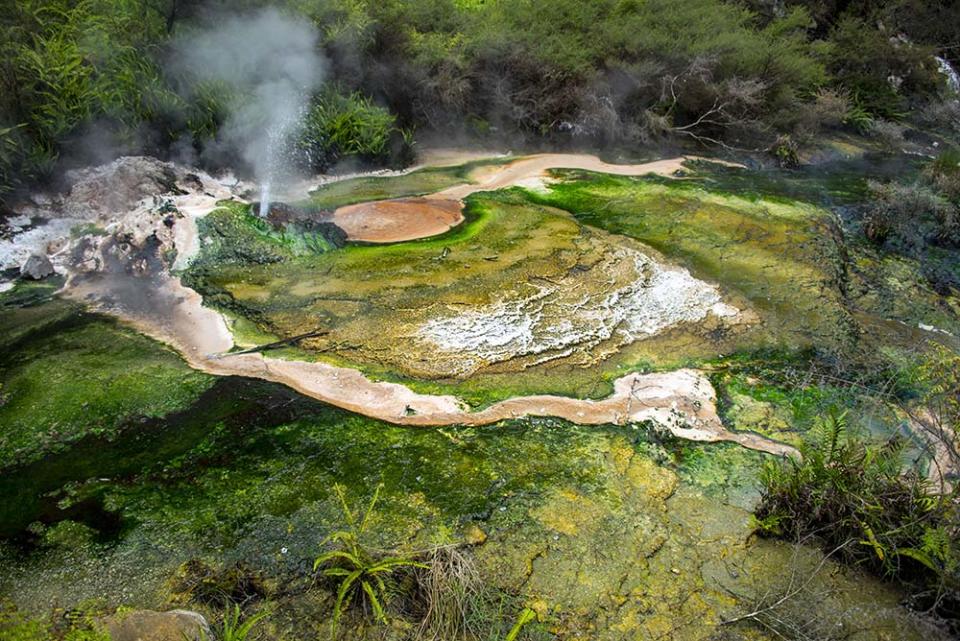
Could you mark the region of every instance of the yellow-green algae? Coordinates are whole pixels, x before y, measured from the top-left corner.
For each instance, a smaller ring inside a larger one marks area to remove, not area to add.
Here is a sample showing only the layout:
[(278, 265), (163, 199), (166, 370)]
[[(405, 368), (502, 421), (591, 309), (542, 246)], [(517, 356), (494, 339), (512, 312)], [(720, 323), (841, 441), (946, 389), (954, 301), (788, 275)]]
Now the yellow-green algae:
[[(108, 437), (88, 434), (27, 465), (2, 469), (0, 527), (15, 536), (0, 544), (0, 593), (36, 617), (54, 603), (68, 607), (93, 597), (140, 607), (189, 607), (216, 614), (208, 605), (183, 600), (171, 582), (182, 562), (198, 558), (225, 568), (239, 561), (264, 574), (275, 612), (265, 630), (270, 641), (310, 638), (327, 633), (330, 593), (303, 574), (324, 535), (340, 524), (330, 485), (344, 482), (358, 504), (383, 480), (386, 486), (375, 524), (376, 544), (411, 549), (464, 539), (486, 541), (474, 548), (484, 578), (510, 596), (491, 635), (501, 638), (524, 604), (540, 617), (520, 638), (645, 639), (772, 639), (748, 623), (718, 629), (720, 620), (745, 612), (764, 592), (782, 590), (793, 566), (807, 573), (823, 560), (819, 552), (753, 538), (749, 512), (757, 495), (755, 475), (763, 456), (734, 446), (701, 446), (679, 442), (646, 429), (582, 428), (554, 420), (522, 420), (482, 429), (406, 429), (379, 423), (307, 400), (280, 386), (231, 378), (217, 380), (194, 404), (164, 417), (136, 421)], [(720, 396), (720, 409), (728, 425), (795, 441), (814, 418), (830, 406), (858, 408), (858, 392), (848, 387), (798, 383), (808, 353), (787, 350), (746, 353), (703, 361)], [(897, 605), (898, 595), (889, 587), (828, 562), (807, 593), (781, 613), (806, 622), (814, 612), (818, 621), (852, 639), (938, 639)], [(302, 259), (236, 217), (212, 218), (206, 256), (187, 277), (203, 282), (225, 264), (239, 273), (251, 265), (265, 273)], [(10, 360), (34, 353), (31, 341), (70, 331), (73, 307), (55, 300), (16, 311), (26, 324), (11, 323)], [(816, 335), (778, 336), (775, 329), (716, 338), (712, 350), (692, 345), (689, 354), (771, 343), (785, 347), (831, 345)], [(233, 321), (243, 344), (269, 342), (269, 321), (211, 288), (220, 306), (244, 313)], [(557, 382), (507, 373), (458, 383), (482, 400), (497, 380), (499, 394), (522, 384), (534, 389)], [(478, 207), (475, 218), (439, 241), (406, 244), (430, 255), (476, 232), (484, 212)], [(411, 626), (401, 621), (390, 628), (350, 627), (355, 638), (404, 638)], [(642, 350), (605, 361), (586, 388), (620, 368), (638, 365)], [(167, 350), (148, 340), (126, 364), (133, 372)], [(515, 191), (502, 201), (519, 210), (530, 204)], [(112, 334), (78, 334), (75, 342), (112, 340)], [(94, 395), (89, 410), (112, 407), (110, 398)], [(661, 338), (663, 349), (676, 349), (681, 332)], [(794, 204), (762, 193), (748, 202)], [(359, 253), (358, 264), (376, 262), (377, 252)], [(625, 205), (616, 222), (630, 221), (633, 215)], [(780, 323), (776, 306), (759, 307)], [(668, 357), (656, 353), (648, 363), (662, 365)], [(674, 216), (673, 229), (683, 229), (683, 216)], [(647, 178), (637, 184), (675, 184)], [(383, 248), (402, 255), (407, 245)], [(653, 219), (652, 212), (640, 209), (638, 218)], [(443, 381), (418, 384), (441, 389)], [(369, 247), (349, 247), (344, 256)], [(544, 207), (544, 215), (564, 217)]]
[(744, 297), (763, 318), (753, 342), (797, 348), (813, 345), (837, 348), (855, 339), (855, 330), (841, 291), (842, 263), (836, 238), (831, 234), (828, 211), (804, 202), (766, 196), (748, 198), (722, 192), (713, 192), (696, 183), (649, 178), (635, 179), (577, 171), (553, 171), (553, 175), (562, 182), (551, 185), (547, 194), (531, 194), (537, 201), (571, 211), (581, 222), (643, 241), (690, 268), (696, 276), (719, 283)]
[[(326, 588), (312, 583), (303, 573), (324, 535), (341, 524), (331, 484), (346, 483), (352, 500), (361, 504), (381, 481), (385, 483), (381, 504), (371, 523), (372, 544), (411, 550), (471, 538), (483, 580), (539, 612), (538, 633), (565, 638), (618, 639), (705, 639), (718, 632), (721, 620), (742, 612), (766, 590), (783, 588), (784, 569), (794, 563), (791, 546), (753, 539), (749, 508), (752, 473), (761, 455), (730, 446), (710, 447), (647, 440), (641, 431), (579, 427), (553, 420), (524, 420), (490, 428), (422, 430), (390, 426), (321, 405), (268, 383), (220, 383), (218, 408), (204, 400), (205, 412), (189, 412), (166, 432), (187, 449), (172, 450), (133, 438), (75, 453), (90, 464), (88, 481), (71, 483), (50, 496), (71, 519), (34, 526), (35, 546), (28, 556), (0, 545), (0, 561), (8, 570), (0, 580), (0, 592), (26, 611), (40, 613), (54, 600), (64, 607), (92, 598), (149, 608), (190, 607), (215, 615), (211, 606), (182, 599), (170, 581), (180, 564), (195, 557), (216, 565), (240, 562), (264, 575), (275, 618), (269, 639), (299, 639), (324, 633), (331, 613)], [(833, 626), (860, 633), (859, 638), (931, 639), (897, 603), (898, 594), (872, 579), (830, 564), (812, 587), (833, 590), (831, 600), (797, 603), (791, 612), (800, 617), (812, 607)], [(104, 520), (72, 506), (87, 506), (92, 499), (120, 521), (119, 536), (100, 542), (95, 528)], [(389, 629), (357, 627), (354, 638), (403, 638), (403, 625)], [(809, 570), (822, 557), (806, 548), (796, 560), (799, 571)], [(749, 625), (740, 625), (734, 638), (749, 638)], [(513, 609), (500, 614), (508, 625), (517, 614)]]
[[(430, 379), (435, 390), (458, 371), (457, 363), (441, 360), (437, 351), (414, 337), (424, 322), (461, 309), (472, 309), (500, 301), (506, 292), (534, 292), (542, 282), (570, 289), (582, 287), (600, 297), (605, 288), (633, 284), (638, 274), (605, 272), (611, 258), (624, 251), (657, 253), (630, 240), (580, 225), (565, 212), (531, 203), (516, 190), (473, 195), (468, 201), (466, 224), (440, 237), (386, 246), (352, 246), (318, 255), (293, 255), (245, 222), (251, 215), (238, 204), (211, 213), (200, 225), (208, 245), (186, 274), (186, 282), (203, 293), (207, 302), (256, 322), (261, 331), (284, 338), (321, 328), (331, 331), (328, 336), (301, 342), (300, 349), (314, 357), (359, 366), (373, 376)], [(488, 363), (456, 386), (459, 393), (471, 400), (487, 401), (516, 393), (549, 391), (584, 396), (601, 396), (609, 392), (609, 381), (650, 357), (610, 339), (564, 358), (563, 354), (543, 365), (543, 354), (522, 355), (509, 361)], [(691, 356), (714, 355), (732, 347), (737, 328), (720, 331), (722, 323), (709, 319), (701, 325), (676, 327), (643, 343), (656, 355), (664, 344), (674, 349), (667, 360), (674, 365)]]
[(480, 160), (447, 167), (426, 167), (396, 176), (363, 176), (334, 181), (323, 185), (312, 191), (307, 199), (297, 205), (306, 208), (328, 210), (352, 204), (369, 201), (425, 195), (457, 185), (472, 182), (471, 176), (475, 170), (495, 165), (502, 165), (517, 158), (507, 156)]
[[(330, 592), (304, 574), (321, 541), (342, 519), (330, 489), (335, 482), (346, 484), (352, 501), (361, 505), (383, 481), (383, 499), (373, 521), (374, 545), (411, 550), (470, 539), (485, 582), (505, 594), (504, 611), (492, 615), (491, 630), (508, 629), (524, 604), (541, 617), (524, 638), (703, 639), (719, 632), (719, 621), (743, 612), (768, 589), (782, 589), (785, 566), (808, 570), (823, 558), (810, 548), (795, 555), (790, 545), (754, 539), (749, 511), (756, 497), (755, 474), (764, 456), (735, 446), (688, 444), (644, 429), (580, 427), (556, 420), (519, 420), (485, 428), (420, 429), (391, 426), (311, 401), (279, 385), (226, 377), (215, 382), (195, 403), (167, 416), (133, 423), (112, 436), (89, 434), (37, 460), (0, 474), (0, 493), (6, 497), (0, 519), (6, 542), (0, 543), (0, 592), (30, 616), (43, 615), (53, 603), (68, 608), (94, 598), (106, 604), (153, 608), (189, 607), (215, 616), (215, 606), (185, 599), (173, 579), (187, 560), (200, 559), (219, 568), (241, 563), (262, 575), (273, 610), (267, 639), (289, 641), (325, 634), (330, 616)], [(815, 609), (823, 620), (862, 639), (934, 637), (897, 605), (898, 594), (871, 579), (829, 564), (812, 587), (832, 590), (830, 600), (805, 599), (788, 612), (798, 618)], [(856, 401), (849, 391), (777, 385), (777, 369), (798, 356), (770, 354), (711, 363), (720, 394), (768, 403), (796, 429), (829, 404)], [(392, 628), (349, 627), (354, 638), (406, 638), (402, 621)], [(148, 340), (137, 357), (146, 364), (167, 350)], [(730, 630), (733, 638), (764, 638), (747, 623)], [(92, 396), (90, 411), (111, 406), (109, 397)], [(33, 351), (28, 340), (10, 348), (15, 358)], [(735, 428), (743, 415), (729, 412)]]

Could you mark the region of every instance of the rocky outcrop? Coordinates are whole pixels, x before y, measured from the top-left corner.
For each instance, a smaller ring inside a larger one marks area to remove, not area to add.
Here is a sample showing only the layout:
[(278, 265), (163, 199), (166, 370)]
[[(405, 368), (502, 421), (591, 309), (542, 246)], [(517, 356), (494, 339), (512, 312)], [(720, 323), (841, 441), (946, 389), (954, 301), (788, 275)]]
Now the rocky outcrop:
[(32, 254), (23, 264), (20, 269), (21, 277), (37, 280), (41, 280), (55, 273), (53, 265), (47, 256), (42, 254)]
[(112, 641), (198, 641), (209, 636), (209, 627), (205, 617), (195, 612), (184, 610), (174, 610), (166, 612), (159, 612), (148, 610), (136, 610), (107, 617), (102, 623)]
[[(66, 177), (68, 190), (57, 194), (35, 194), (31, 201), (18, 209), (15, 220), (19, 223), (6, 238), (0, 239), (0, 268), (17, 267), (26, 262), (21, 273), (32, 278), (42, 278), (30, 274), (47, 272), (56, 266), (69, 275), (124, 271), (144, 273), (167, 267), (182, 249), (177, 242), (178, 237), (193, 237), (193, 232), (181, 228), (192, 225), (191, 217), (197, 209), (206, 214), (221, 199), (228, 199), (245, 187), (232, 178), (217, 179), (200, 171), (148, 157), (123, 157), (105, 165), (69, 172)], [(50, 257), (35, 259), (33, 253)]]
[(188, 170), (172, 163), (163, 162), (151, 157), (132, 156), (123, 157), (104, 165), (68, 172), (66, 179), (71, 188), (58, 199), (60, 207), (69, 216), (78, 218), (105, 217), (136, 208), (143, 199), (167, 194), (182, 195), (188, 192), (189, 185), (177, 186), (186, 181), (188, 175), (195, 176)]

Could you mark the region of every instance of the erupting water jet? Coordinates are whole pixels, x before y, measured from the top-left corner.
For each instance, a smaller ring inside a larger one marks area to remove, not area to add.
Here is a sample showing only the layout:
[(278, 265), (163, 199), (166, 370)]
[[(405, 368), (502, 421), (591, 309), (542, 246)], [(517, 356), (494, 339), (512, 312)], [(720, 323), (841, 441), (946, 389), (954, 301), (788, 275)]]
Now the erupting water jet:
[(264, 182), (261, 187), (261, 200), (259, 208), (259, 214), (260, 218), (266, 218), (270, 210), (270, 182)]

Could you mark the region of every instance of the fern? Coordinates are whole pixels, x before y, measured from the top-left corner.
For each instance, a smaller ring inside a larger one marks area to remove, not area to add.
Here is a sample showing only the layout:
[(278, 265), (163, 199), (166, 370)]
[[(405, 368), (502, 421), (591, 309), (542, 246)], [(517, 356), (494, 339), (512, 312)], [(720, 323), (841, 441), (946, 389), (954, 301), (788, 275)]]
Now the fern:
[(358, 599), (363, 599), (376, 620), (382, 623), (387, 623), (385, 604), (390, 592), (390, 578), (394, 572), (403, 568), (429, 568), (427, 564), (418, 562), (413, 559), (399, 556), (378, 556), (363, 545), (362, 540), (368, 527), (382, 488), (382, 484), (377, 487), (369, 504), (362, 514), (355, 514), (348, 504), (343, 487), (338, 484), (334, 487), (348, 529), (335, 531), (321, 543), (321, 547), (329, 543), (340, 544), (340, 548), (323, 553), (314, 560), (314, 571), (320, 571), (323, 576), (339, 580), (331, 625), (331, 638), (335, 638), (338, 625), (344, 611)]
[(206, 630), (201, 630), (200, 637), (201, 641), (245, 641), (250, 634), (254, 626), (269, 614), (266, 612), (262, 612), (241, 621), (241, 611), (239, 605), (235, 605), (224, 613), (223, 621), (211, 640)]
[(841, 445), (848, 440), (847, 412), (838, 413), (831, 411), (824, 417), (818, 420), (813, 427), (812, 434), (814, 441), (819, 444), (822, 454), (827, 462), (834, 460)]

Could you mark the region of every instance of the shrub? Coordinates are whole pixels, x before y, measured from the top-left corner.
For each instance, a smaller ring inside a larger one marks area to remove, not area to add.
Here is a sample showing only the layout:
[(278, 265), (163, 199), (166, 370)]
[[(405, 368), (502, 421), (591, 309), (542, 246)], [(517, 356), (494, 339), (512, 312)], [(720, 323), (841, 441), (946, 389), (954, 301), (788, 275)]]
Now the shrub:
[(899, 580), (913, 587), (916, 595), (929, 603), (942, 604), (954, 601), (960, 589), (960, 544), (953, 535), (960, 524), (952, 496), (937, 496), (914, 469), (903, 470), (904, 439), (894, 437), (880, 444), (871, 444), (849, 429), (845, 414), (830, 414), (817, 424), (808, 443), (800, 449), (803, 458), (765, 465), (761, 475), (763, 488), (762, 501), (756, 513), (761, 532), (797, 541), (816, 540), (827, 550), (836, 551), (845, 562), (862, 565), (882, 575)]
[(924, 169), (924, 177), (940, 192), (946, 197), (956, 202), (960, 202), (960, 149), (951, 148), (944, 151)]
[(929, 242), (944, 244), (960, 245), (960, 152), (949, 148), (924, 168), (919, 179), (910, 183), (881, 183), (874, 181), (868, 182), (868, 201), (863, 220), (864, 232), (869, 239), (878, 243), (895, 240), (909, 249), (921, 249)]
[(853, 107), (852, 101), (848, 93), (842, 89), (820, 88), (815, 93), (812, 101), (798, 107), (798, 123), (799, 133), (806, 137), (814, 136), (824, 129), (831, 129), (838, 128), (847, 122), (850, 117)]
[(838, 21), (830, 34), (831, 48), (829, 58), (829, 67), (836, 81), (848, 89), (859, 103), (872, 117), (899, 121), (910, 108), (910, 97), (916, 95), (935, 95), (940, 81), (932, 64), (933, 48), (892, 37), (890, 33), (875, 26), (868, 18), (847, 14)]
[(408, 134), (397, 128), (395, 117), (387, 110), (372, 103), (370, 99), (359, 93), (343, 94), (333, 90), (329, 90), (315, 97), (305, 118), (302, 134), (296, 144), (307, 166), (312, 170), (321, 171), (327, 169), (348, 156), (355, 156), (370, 162), (400, 161), (409, 158), (408, 152), (411, 142)]
[(928, 238), (942, 238), (950, 234), (950, 226), (956, 217), (957, 207), (932, 187), (919, 182), (905, 184), (896, 182), (884, 183), (868, 181), (869, 202), (863, 218), (864, 234), (875, 243), (883, 243), (889, 240), (896, 240), (908, 248), (918, 249), (923, 247)]

